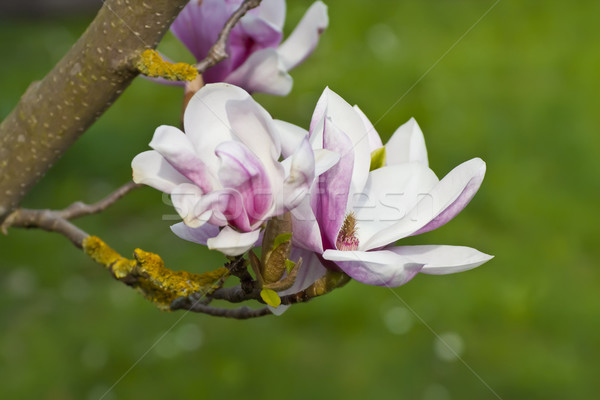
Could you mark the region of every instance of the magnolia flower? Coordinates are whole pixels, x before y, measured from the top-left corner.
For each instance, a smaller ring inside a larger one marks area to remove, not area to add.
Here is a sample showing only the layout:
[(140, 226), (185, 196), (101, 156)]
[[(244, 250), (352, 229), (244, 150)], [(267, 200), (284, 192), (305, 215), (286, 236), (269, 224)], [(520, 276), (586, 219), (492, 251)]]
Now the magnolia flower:
[(317, 158), (317, 173), (322, 173), (340, 158), (328, 151), (314, 152), (307, 138), (301, 140), (286, 159), (280, 162), (281, 150), (280, 129), (289, 129), (290, 124), (275, 120), (241, 88), (221, 83), (205, 85), (190, 101), (184, 113), (184, 132), (172, 126), (161, 126), (156, 129), (150, 145), (154, 150), (140, 153), (132, 160), (133, 180), (153, 187), (171, 195), (172, 201), (183, 222), (172, 227), (173, 232), (182, 238), (207, 245), (228, 255), (242, 254), (257, 242), (262, 225), (273, 216), (280, 215), (296, 206), (308, 189), (315, 177), (315, 154)]
[[(263, 0), (259, 7), (249, 11), (232, 30), (227, 43), (228, 58), (207, 70), (203, 75), (204, 83), (225, 82), (239, 86), (250, 92), (260, 92), (278, 95), (286, 95), (292, 88), (292, 79), (288, 72), (307, 58), (317, 45), (320, 35), (328, 25), (327, 7), (320, 1), (315, 2), (308, 10), (291, 35), (281, 44), (286, 10), (285, 0)], [(171, 27), (172, 32), (191, 52), (199, 61), (205, 58), (227, 20), (241, 4), (243, 0), (191, 0), (175, 20)]]
[(363, 283), (382, 286), (398, 286), (410, 281), (417, 273), (444, 274), (463, 271), (477, 267), (493, 257), (467, 247), (439, 245), (394, 246), (399, 239), (433, 230), (443, 225), (459, 213), (470, 201), (480, 186), (485, 172), (485, 163), (479, 158), (472, 159), (456, 167), (441, 180), (429, 169), (424, 139), (421, 131), (414, 118), (398, 128), (385, 147), (369, 121), (357, 107), (352, 107), (331, 90), (326, 89), (319, 100), (312, 119), (309, 132), (304, 136), (298, 132), (286, 132), (289, 147), (308, 139), (313, 147), (326, 149), (342, 155), (337, 164), (314, 181), (309, 196), (292, 211), (294, 231), (294, 256), (303, 258), (304, 276), (314, 279), (323, 274), (326, 268), (341, 270), (354, 279)]

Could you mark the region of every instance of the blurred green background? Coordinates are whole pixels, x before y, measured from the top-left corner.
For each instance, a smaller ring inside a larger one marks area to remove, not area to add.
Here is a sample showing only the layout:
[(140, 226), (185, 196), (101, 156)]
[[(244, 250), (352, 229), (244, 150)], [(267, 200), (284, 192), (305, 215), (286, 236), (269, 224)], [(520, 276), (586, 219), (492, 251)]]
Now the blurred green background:
[[(413, 115), (425, 133), (432, 168), (441, 177), (461, 162), (479, 155), (488, 163), (488, 173), (478, 194), (462, 214), (446, 226), (404, 243), (468, 245), (497, 257), (477, 270), (450, 276), (418, 276), (405, 286), (392, 290), (353, 283), (329, 295), (292, 308), (285, 315), (238, 322), (196, 314), (160, 312), (131, 289), (117, 282), (59, 235), (14, 229), (0, 239), (0, 398), (98, 399), (115, 383), (105, 399), (154, 398), (261, 398), (265, 399), (388, 398), (435, 400), (499, 398), (506, 399), (590, 399), (596, 396), (600, 351), (599, 197), (600, 55), (599, 2), (530, 1), (502, 0), (474, 27), (493, 1), (329, 1), (330, 25), (313, 56), (292, 72), (295, 86), (289, 97), (255, 96), (274, 116), (307, 127), (320, 92), (328, 85), (352, 104), (359, 104), (385, 138)], [(62, 208), (75, 200), (93, 202), (130, 178), (130, 160), (144, 149), (159, 124), (178, 124), (182, 91), (137, 79), (113, 107), (84, 135), (28, 196), (25, 206)], [(223, 257), (173, 236), (161, 216), (174, 214), (159, 192), (144, 187), (102, 214), (80, 220), (82, 228), (103, 238), (125, 255), (137, 247), (161, 254), (171, 268), (201, 271), (222, 265)], [(93, 15), (39, 19), (0, 19), (0, 118), (7, 115), (31, 81), (42, 78), (78, 38)], [(177, 60), (192, 61), (170, 33), (159, 48)], [(298, 1), (288, 4), (288, 33), (311, 2)], [(454, 348), (463, 361), (455, 359), (439, 342), (438, 335)]]

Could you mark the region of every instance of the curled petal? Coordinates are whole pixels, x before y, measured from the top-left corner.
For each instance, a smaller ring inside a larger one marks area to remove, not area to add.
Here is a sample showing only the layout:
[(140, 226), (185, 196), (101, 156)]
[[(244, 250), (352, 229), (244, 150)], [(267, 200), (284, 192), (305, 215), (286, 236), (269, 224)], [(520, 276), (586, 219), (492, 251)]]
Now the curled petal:
[(422, 131), (414, 118), (411, 118), (409, 121), (399, 127), (394, 133), (386, 145), (387, 163), (390, 165), (412, 162), (418, 162), (428, 166), (428, 160), (424, 137)]
[(224, 187), (235, 189), (241, 196), (245, 211), (248, 215), (251, 225), (263, 218), (272, 205), (273, 201), (273, 195), (268, 177), (261, 162), (246, 146), (239, 142), (231, 141), (223, 143), (216, 148), (216, 153), (221, 162), (218, 174), (220, 182)]
[(285, 70), (290, 70), (299, 64), (311, 54), (317, 45), (320, 35), (327, 27), (329, 22), (327, 12), (327, 6), (321, 2), (317, 1), (311, 5), (293, 32), (277, 50), (281, 56)]
[(258, 229), (254, 231), (241, 233), (226, 225), (219, 233), (216, 237), (210, 238), (206, 241), (209, 249), (214, 249), (220, 251), (228, 256), (235, 256), (240, 255), (252, 248), (259, 238), (260, 230)]
[(204, 245), (207, 245), (207, 240), (211, 238), (216, 237), (219, 233), (219, 227), (215, 226), (211, 224), (205, 224), (197, 228), (191, 228), (181, 221), (180, 223), (175, 224), (170, 227), (171, 231), (180, 238), (188, 241)]
[(187, 178), (182, 175), (176, 170), (156, 151), (147, 151), (139, 154), (132, 160), (133, 180), (135, 183), (147, 185), (166, 193), (171, 193), (173, 189), (179, 185), (185, 183), (191, 183)]
[(475, 268), (492, 259), (494, 257), (472, 248), (459, 246), (435, 245), (424, 245), (422, 246), (403, 246), (388, 248), (386, 249), (402, 256), (407, 257), (411, 259), (415, 262), (424, 265), (420, 273), (439, 275), (461, 272)]
[(205, 224), (210, 219), (212, 214), (210, 209), (205, 209), (200, 213), (198, 213), (198, 205), (202, 203), (203, 193), (196, 185), (185, 183), (174, 188), (171, 192), (171, 200), (175, 209), (187, 225), (192, 228), (197, 228)]
[(205, 192), (211, 191), (215, 183), (214, 173), (205, 163), (198, 158), (188, 137), (177, 128), (163, 125), (158, 127), (155, 131), (150, 147), (159, 152), (177, 171), (200, 187)]
[(326, 250), (323, 254), (323, 258), (334, 262), (347, 274), (354, 279), (362, 283), (379, 286), (394, 287), (403, 285), (413, 278), (422, 268), (423, 264), (415, 263), (410, 257), (406, 257), (387, 250), (365, 252), (361, 251), (350, 251)]
[(257, 92), (283, 96), (288, 94), (291, 90), (293, 82), (292, 78), (288, 73), (279, 55), (274, 49), (266, 48), (255, 52), (250, 55), (247, 60), (224, 79), (226, 82), (243, 87), (250, 92)]
[(365, 250), (382, 247), (399, 239), (439, 227), (448, 221), (461, 211), (472, 198), (479, 187), (485, 172), (485, 164), (480, 158), (474, 158), (456, 167), (428, 192), (423, 194), (421, 199), (407, 215), (370, 238), (367, 243), (361, 244), (360, 248)]

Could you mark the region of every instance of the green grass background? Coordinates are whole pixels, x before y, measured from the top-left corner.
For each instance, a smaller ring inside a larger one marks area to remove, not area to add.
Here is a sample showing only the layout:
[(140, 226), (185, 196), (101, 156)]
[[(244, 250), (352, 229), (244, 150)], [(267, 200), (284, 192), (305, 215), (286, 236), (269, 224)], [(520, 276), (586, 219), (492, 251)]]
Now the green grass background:
[[(292, 308), (284, 316), (237, 322), (195, 314), (160, 312), (133, 291), (120, 284), (57, 234), (12, 229), (0, 242), (0, 398), (98, 399), (116, 383), (105, 399), (158, 398), (268, 399), (387, 398), (435, 400), (476, 399), (502, 399), (589, 399), (597, 396), (600, 348), (599, 198), (600, 56), (599, 1), (532, 1), (502, 0), (474, 27), (493, 1), (329, 1), (330, 24), (313, 56), (293, 71), (294, 89), (288, 97), (255, 96), (274, 116), (307, 127), (318, 96), (326, 85), (365, 111), (385, 138), (413, 115), (425, 133), (432, 169), (442, 176), (463, 161), (479, 155), (488, 163), (488, 173), (477, 196), (455, 220), (438, 230), (411, 239), (406, 243), (468, 245), (497, 256), (490, 263), (470, 272), (447, 276), (418, 276), (407, 285), (393, 290), (352, 283), (332, 294)], [(130, 160), (144, 149), (159, 124), (178, 125), (182, 91), (137, 79), (113, 106), (69, 151), (26, 198), (25, 206), (61, 208), (76, 200), (93, 202), (130, 178)], [(122, 253), (130, 255), (135, 246), (161, 254), (171, 268), (200, 272), (221, 265), (223, 256), (172, 236), (162, 215), (174, 213), (155, 190), (144, 187), (102, 214), (79, 221), (88, 232), (100, 235)], [(83, 31), (93, 16), (36, 20), (0, 20), (0, 118), (7, 115), (31, 81), (41, 79)], [(166, 53), (183, 61), (191, 59), (170, 34), (159, 47)], [(289, 2), (287, 31), (295, 25), (310, 2)], [(435, 340), (439, 334), (459, 352), (463, 361), (448, 358)]]

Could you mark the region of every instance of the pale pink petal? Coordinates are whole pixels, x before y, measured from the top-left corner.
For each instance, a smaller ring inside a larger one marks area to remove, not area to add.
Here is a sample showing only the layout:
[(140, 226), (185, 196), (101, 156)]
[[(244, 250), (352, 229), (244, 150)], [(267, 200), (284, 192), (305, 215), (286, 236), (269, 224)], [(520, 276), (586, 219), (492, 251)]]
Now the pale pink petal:
[[(480, 158), (476, 158), (464, 163), (463, 171), (458, 171), (453, 175), (453, 179), (457, 181), (461, 181), (468, 177), (468, 183), (464, 185), (463, 189), (457, 197), (449, 203), (446, 203), (441, 212), (426, 225), (411, 235), (421, 234), (436, 229), (445, 224), (461, 212), (472, 199), (480, 187), (486, 171), (486, 164)], [(456, 175), (462, 174), (461, 177)], [(473, 171), (468, 171), (470, 169)]]
[(191, 228), (183, 222), (175, 224), (170, 227), (171, 231), (180, 238), (188, 241), (200, 244), (205, 245), (207, 244), (207, 240), (211, 238), (216, 237), (220, 233), (219, 227), (211, 224), (205, 224), (197, 228)]
[(133, 180), (135, 183), (144, 184), (166, 193), (170, 193), (177, 186), (184, 183), (191, 183), (187, 178), (182, 175), (176, 170), (156, 151), (147, 151), (139, 154), (132, 160)]
[(203, 192), (198, 186), (193, 184), (183, 183), (174, 188), (171, 192), (171, 200), (175, 209), (184, 221), (189, 227), (196, 228), (205, 224), (211, 217), (212, 213), (210, 209), (199, 210), (197, 205), (201, 204), (203, 196)]
[(329, 22), (327, 12), (327, 7), (322, 2), (318, 1), (312, 4), (289, 37), (280, 46), (277, 51), (281, 56), (284, 67), (288, 71), (298, 65), (312, 53), (318, 43), (320, 35), (327, 27)]
[(285, 0), (262, 0), (261, 5), (249, 12), (266, 21), (267, 21), (277, 28), (281, 31), (284, 25), (286, 14), (286, 4)]
[(423, 264), (415, 263), (411, 258), (386, 250), (365, 252), (359, 251), (349, 251), (327, 250), (323, 254), (324, 259), (332, 261), (351, 277), (360, 282), (371, 285), (393, 287), (403, 285), (413, 278), (422, 268)]
[(423, 264), (423, 269), (419, 272), (423, 273), (437, 275), (461, 272), (475, 268), (492, 259), (493, 256), (485, 254), (473, 248), (458, 246), (436, 245), (424, 245), (420, 246), (403, 246), (387, 248), (386, 249), (396, 254), (410, 258), (416, 263)]
[(380, 231), (403, 219), (415, 206), (424, 194), (428, 193), (439, 182), (432, 170), (419, 163), (408, 163), (393, 166), (387, 166), (371, 171), (363, 193), (355, 198), (355, 202), (351, 207), (354, 212), (358, 225), (357, 236), (359, 240), (359, 250), (367, 250), (361, 245), (367, 243), (374, 236), (378, 235)]
[(308, 190), (314, 181), (315, 175), (315, 159), (314, 154), (307, 137), (305, 137), (298, 147), (291, 159), (291, 164), (289, 173), (284, 181), (283, 192), (284, 197), (283, 202), (285, 209), (290, 210), (296, 207), (308, 193)]
[[(313, 251), (319, 254), (323, 252), (323, 243), (319, 224), (317, 221), (310, 203), (310, 199), (307, 195), (291, 212), (293, 220), (293, 232), (292, 241), (296, 246)], [(313, 184), (313, 189), (316, 187)]]
[(261, 231), (259, 229), (249, 232), (240, 233), (228, 226), (225, 226), (216, 237), (210, 238), (206, 241), (209, 249), (217, 250), (228, 256), (235, 256), (240, 255), (251, 249), (257, 241)]
[(192, 143), (189, 140), (188, 136), (175, 127), (163, 125), (157, 128), (151, 141), (150, 146), (164, 157), (171, 166), (184, 176), (197, 185), (205, 192), (209, 191), (217, 184), (215, 180), (214, 173), (217, 171), (213, 165), (210, 169), (202, 160), (200, 160), (194, 151)]
[(292, 155), (299, 146), (303, 139), (308, 136), (308, 131), (298, 126), (285, 121), (275, 119), (273, 122), (278, 134), (280, 138), (282, 157), (287, 158)]
[(360, 117), (363, 122), (365, 128), (367, 132), (369, 145), (369, 150), (372, 152), (377, 149), (382, 148), (383, 144), (379, 135), (373, 125), (361, 109), (355, 104), (353, 107)]
[(206, 223), (221, 226), (230, 225), (242, 231), (248, 232), (254, 229), (251, 225), (250, 221), (244, 206), (242, 197), (237, 190), (229, 188), (213, 191), (204, 195), (196, 185), (184, 185), (179, 186), (173, 190), (171, 197), (174, 206), (177, 211), (184, 221), (189, 227), (196, 228)]
[(223, 81), (242, 87), (250, 92), (257, 92), (283, 96), (288, 94), (291, 90), (293, 82), (292, 78), (288, 73), (280, 58), (279, 54), (273, 49), (267, 48), (252, 53), (243, 64), (229, 74)]
[(436, 228), (447, 222), (465, 207), (479, 187), (485, 173), (485, 164), (480, 158), (475, 158), (456, 167), (449, 173), (430, 191), (422, 194), (421, 199), (406, 216), (373, 236), (365, 243), (361, 243), (360, 248), (365, 250), (379, 248), (402, 238)]
[(185, 132), (193, 146), (198, 157), (205, 163), (212, 166), (218, 165), (218, 159), (215, 153), (215, 149), (221, 142), (232, 140), (232, 131), (228, 113), (226, 108), (231, 101), (249, 99), (249, 94), (242, 89), (228, 84), (220, 83), (206, 85), (195, 94), (189, 102), (184, 114), (184, 122)]
[(339, 162), (340, 158), (341, 158), (339, 153), (325, 149), (314, 149), (315, 167), (315, 176), (319, 176), (330, 169)]
[(398, 128), (386, 144), (386, 155), (387, 165), (391, 165), (412, 162), (418, 162), (428, 166), (428, 160), (424, 137), (422, 131), (414, 118), (412, 118)]

